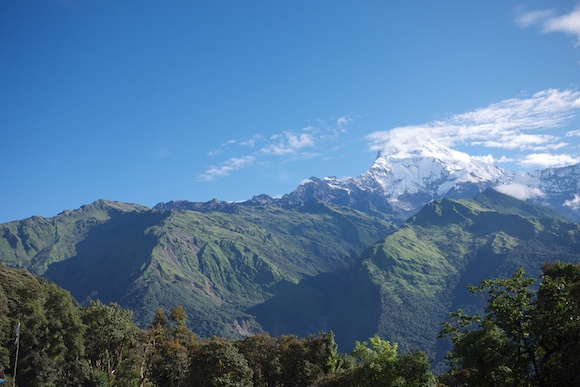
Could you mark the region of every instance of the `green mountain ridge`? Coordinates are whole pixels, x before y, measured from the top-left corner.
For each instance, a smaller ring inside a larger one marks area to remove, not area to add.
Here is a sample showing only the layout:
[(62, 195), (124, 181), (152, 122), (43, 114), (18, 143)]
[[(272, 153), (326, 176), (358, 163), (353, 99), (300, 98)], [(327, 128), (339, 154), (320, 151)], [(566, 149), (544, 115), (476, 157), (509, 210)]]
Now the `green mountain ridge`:
[[(237, 336), (263, 331), (261, 326), (249, 309), (266, 301), (285, 283), (292, 285), (321, 274), (342, 272), (351, 267), (364, 249), (392, 230), (390, 223), (350, 209), (314, 201), (291, 209), (284, 209), (274, 206), (251, 206), (229, 205), (215, 211), (153, 210), (143, 206), (100, 200), (74, 211), (67, 211), (49, 219), (37, 217), (0, 225), (0, 260), (11, 266), (24, 268), (50, 279), (66, 289), (80, 302), (98, 298), (104, 302), (114, 301), (132, 309), (140, 325), (148, 324), (158, 306), (167, 308), (178, 304), (185, 307), (190, 317), (189, 324), (199, 336)], [(311, 327), (317, 325), (315, 321), (305, 325)]]
[[(418, 347), (428, 352), (437, 363), (441, 361), (447, 345), (436, 339), (442, 322), (447, 320), (449, 312), (459, 308), (476, 309), (480, 301), (465, 290), (467, 285), (478, 285), (483, 279), (509, 276), (520, 266), (531, 274), (538, 274), (543, 261), (556, 261), (580, 262), (580, 225), (540, 207), (535, 207), (489, 189), (473, 199), (454, 200), (444, 199), (430, 203), (398, 229), (362, 254), (359, 270), (366, 275), (357, 274), (349, 292), (356, 292), (360, 280), (362, 286), (368, 286), (369, 278), (380, 296), (380, 312), (376, 322), (375, 334), (397, 343), (403, 351)], [(358, 297), (347, 293), (342, 298), (349, 301), (342, 307), (357, 315), (371, 312), (357, 302)], [(336, 329), (337, 337), (343, 335), (342, 329)]]
[(91, 299), (117, 302), (133, 311), (138, 324), (144, 326), (150, 323), (156, 308), (182, 305), (188, 313), (188, 324), (198, 336), (238, 337), (266, 331), (275, 336), (289, 334), (305, 335), (333, 329), (340, 347), (347, 351), (355, 341), (378, 335), (399, 345), (403, 352), (417, 347), (427, 352), (438, 365), (448, 345), (436, 337), (449, 312), (458, 309), (477, 310), (482, 301), (466, 292), (466, 285), (477, 285), (483, 279), (509, 276), (520, 266), (533, 275), (538, 274), (543, 261), (580, 262), (580, 225), (543, 207), (538, 207), (489, 189), (473, 199), (444, 199), (430, 203), (398, 228), (381, 217), (375, 217), (349, 208), (314, 200), (285, 207), (274, 205), (266, 200), (247, 205), (215, 201), (178, 207), (153, 209), (138, 205), (100, 200), (73, 211), (66, 211), (52, 218), (36, 217), (0, 225), (0, 260), (9, 266), (23, 268), (49, 279), (66, 289), (81, 303)]

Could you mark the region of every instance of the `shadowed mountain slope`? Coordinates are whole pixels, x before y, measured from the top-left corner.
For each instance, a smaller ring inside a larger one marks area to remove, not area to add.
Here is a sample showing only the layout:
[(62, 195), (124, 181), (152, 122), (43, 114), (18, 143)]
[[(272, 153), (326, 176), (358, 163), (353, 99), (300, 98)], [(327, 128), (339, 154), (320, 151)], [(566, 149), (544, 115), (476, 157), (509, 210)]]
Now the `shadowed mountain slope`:
[[(177, 304), (185, 306), (190, 319), (189, 324), (198, 335), (205, 336), (212, 335), (235, 336), (263, 330), (249, 309), (268, 300), (282, 283), (297, 284), (304, 279), (317, 277), (322, 274), (339, 275), (356, 263), (362, 251), (392, 230), (391, 225), (387, 222), (348, 208), (312, 201), (286, 209), (277, 206), (259, 205), (246, 206), (215, 201), (192, 207), (196, 210), (176, 209), (154, 210), (141, 206), (101, 200), (74, 211), (66, 211), (51, 219), (37, 217), (0, 225), (0, 260), (11, 266), (27, 268), (33, 273), (47, 277), (68, 290), (79, 302), (99, 298), (104, 302), (115, 301), (134, 310), (138, 322), (143, 325), (149, 323), (157, 307), (169, 308)], [(320, 329), (315, 318), (307, 327)]]
[(399, 345), (403, 351), (415, 348), (425, 350), (439, 363), (447, 346), (436, 337), (449, 312), (458, 308), (477, 309), (481, 301), (467, 293), (466, 286), (488, 278), (508, 277), (520, 266), (533, 275), (539, 273), (542, 262), (558, 260), (580, 263), (580, 225), (545, 207), (533, 205), (489, 189), (472, 199), (444, 199), (431, 202), (397, 229), (383, 219), (346, 207), (313, 200), (283, 206), (265, 195), (241, 204), (213, 201), (206, 203), (170, 202), (153, 208), (101, 200), (74, 211), (66, 211), (51, 219), (37, 217), (0, 225), (0, 260), (10, 266), (22, 267), (55, 281), (81, 302), (98, 298), (105, 302), (114, 301), (132, 309), (140, 325), (148, 325), (157, 307), (184, 306), (189, 316), (188, 325), (200, 336), (218, 335), (232, 337), (267, 331), (273, 335), (290, 334), (304, 335), (332, 329), (342, 350), (348, 351), (356, 340), (364, 340), (376, 334)]
[[(460, 307), (467, 309), (477, 308), (480, 300), (467, 292), (466, 285), (477, 285), (484, 279), (510, 276), (518, 267), (522, 267), (531, 275), (538, 275), (542, 262), (558, 260), (579, 263), (580, 259), (580, 224), (565, 220), (562, 216), (542, 207), (538, 207), (491, 190), (486, 190), (475, 198), (458, 200), (444, 199), (429, 204), (397, 230), (363, 253), (358, 267), (354, 269), (341, 296), (336, 298), (335, 315), (330, 319), (337, 322), (334, 329), (338, 337), (348, 342), (361, 338), (352, 336), (353, 332), (341, 315), (364, 316), (377, 316), (373, 321), (367, 321), (367, 334), (377, 334), (400, 345), (402, 349), (420, 348), (435, 356), (437, 362), (441, 361), (447, 346), (436, 339), (442, 322), (447, 320), (450, 312)], [(373, 301), (362, 302), (363, 294), (372, 295)], [(370, 333), (368, 324), (373, 324)]]

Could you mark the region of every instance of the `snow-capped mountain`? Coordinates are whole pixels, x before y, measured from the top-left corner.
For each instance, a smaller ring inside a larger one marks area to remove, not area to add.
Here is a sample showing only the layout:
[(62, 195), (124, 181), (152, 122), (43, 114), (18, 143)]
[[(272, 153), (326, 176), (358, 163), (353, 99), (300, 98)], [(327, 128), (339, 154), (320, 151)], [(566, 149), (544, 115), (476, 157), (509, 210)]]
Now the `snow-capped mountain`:
[(415, 142), (412, 146), (405, 144), (379, 153), (371, 168), (356, 178), (339, 179), (335, 177), (329, 177), (322, 179), (312, 178), (304, 182), (292, 193), (284, 196), (281, 200), (288, 203), (307, 200), (315, 198), (321, 200), (349, 206), (366, 212), (388, 214), (404, 219), (414, 214), (428, 202), (442, 198), (465, 198), (472, 197), (490, 187), (507, 194), (546, 205), (580, 221), (580, 164), (561, 168), (554, 168), (529, 172), (513, 172), (505, 170), (481, 159), (450, 148), (430, 138)]

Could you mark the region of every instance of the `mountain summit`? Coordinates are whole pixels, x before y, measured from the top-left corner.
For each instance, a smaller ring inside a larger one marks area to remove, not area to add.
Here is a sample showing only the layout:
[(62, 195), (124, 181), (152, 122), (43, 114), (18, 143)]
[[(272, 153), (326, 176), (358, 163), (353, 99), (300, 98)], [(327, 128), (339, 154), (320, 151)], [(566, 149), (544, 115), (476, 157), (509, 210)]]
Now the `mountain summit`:
[(387, 214), (395, 218), (405, 219), (420, 210), (426, 203), (443, 198), (470, 198), (488, 188), (494, 188), (506, 194), (522, 199), (530, 200), (553, 208), (575, 219), (580, 220), (580, 182), (580, 164), (570, 167), (556, 168), (527, 172), (513, 172), (505, 170), (480, 158), (450, 148), (432, 138), (426, 138), (391, 146), (387, 149), (380, 151), (373, 165), (358, 177), (341, 179), (329, 177), (323, 179), (311, 178), (305, 181), (292, 193), (284, 196), (282, 200), (288, 202), (306, 201), (314, 198), (352, 207), (366, 212)]
[(451, 196), (471, 196), (475, 192), (480, 192), (487, 187), (508, 183), (512, 176), (509, 172), (464, 153), (449, 148), (433, 139), (429, 138), (420, 143), (420, 147), (400, 146), (394, 154), (381, 151), (371, 168), (352, 181), (362, 189), (368, 189), (382, 193), (393, 207), (402, 212), (419, 210), (413, 201), (414, 196), (426, 199), (419, 207), (428, 201)]

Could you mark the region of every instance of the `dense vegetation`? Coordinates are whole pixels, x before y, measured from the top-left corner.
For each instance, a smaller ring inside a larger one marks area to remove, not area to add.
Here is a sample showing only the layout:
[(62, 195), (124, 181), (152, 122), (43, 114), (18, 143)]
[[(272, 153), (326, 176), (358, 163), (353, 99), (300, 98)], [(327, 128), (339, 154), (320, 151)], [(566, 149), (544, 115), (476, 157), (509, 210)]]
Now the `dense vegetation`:
[[(522, 268), (532, 276), (538, 276), (543, 262), (559, 260), (571, 263), (580, 263), (580, 225), (550, 211), (493, 191), (488, 190), (472, 199), (454, 200), (448, 199), (431, 202), (398, 229), (365, 251), (357, 268), (352, 271), (349, 289), (340, 300), (343, 308), (351, 318), (351, 326), (363, 326), (360, 316), (370, 316), (373, 310), (374, 321), (363, 323), (374, 327), (374, 331), (367, 331), (367, 337), (377, 335), (397, 344), (404, 351), (420, 348), (443, 367), (445, 354), (449, 348), (445, 342), (436, 339), (441, 324), (450, 312), (461, 308), (472, 313), (480, 313), (484, 306), (481, 299), (466, 291), (467, 285), (476, 284), (488, 278), (508, 278), (518, 268)], [(353, 340), (340, 326), (333, 329), (337, 336)], [(374, 309), (369, 307), (369, 302), (374, 302)]]
[(420, 385), (433, 379), (426, 356), (419, 352), (398, 356), (395, 346), (376, 337), (370, 339), (370, 344), (357, 342), (352, 356), (339, 353), (332, 331), (300, 338), (286, 335), (274, 338), (264, 333), (236, 340), (222, 338), (198, 339), (185, 324), (187, 315), (181, 306), (172, 307), (168, 316), (162, 309), (158, 309), (150, 326), (139, 330), (134, 323), (132, 313), (114, 303), (105, 304), (94, 300), (86, 306), (78, 306), (68, 293), (45, 279), (39, 279), (24, 270), (10, 269), (0, 263), (0, 369), (4, 368), (9, 380), (16, 374), (17, 385), (25, 386), (309, 386), (317, 384), (329, 386), (368, 385), (387, 381), (393, 385)]
[(511, 278), (486, 280), (470, 291), (485, 294), (485, 314), (472, 316), (461, 310), (453, 313), (450, 321), (443, 324), (441, 336), (450, 339), (453, 346), (447, 356), (449, 371), (435, 378), (429, 370), (430, 365), (426, 353), (416, 350), (398, 354), (397, 345), (375, 336), (364, 342), (356, 342), (350, 355), (340, 353), (332, 331), (300, 338), (292, 335), (273, 337), (263, 333), (241, 339), (211, 338), (199, 340), (186, 325), (186, 313), (180, 305), (171, 308), (168, 315), (159, 308), (148, 328), (140, 329), (134, 324), (132, 312), (114, 303), (91, 302), (86, 306), (79, 306), (68, 293), (47, 280), (38, 278), (23, 270), (7, 268), (0, 263), (0, 369), (4, 368), (10, 383), (15, 373), (18, 386), (318, 386), (325, 387), (368, 386), (421, 386), (438, 384), (442, 386), (564, 386), (579, 385), (580, 349), (580, 265), (556, 262), (543, 264), (540, 284), (536, 287), (534, 277), (526, 277), (520, 268)]
[(535, 278), (526, 278), (523, 270), (519, 269), (510, 279), (484, 280), (479, 287), (471, 287), (471, 291), (485, 293), (486, 300), (485, 315), (470, 315), (461, 310), (452, 314), (452, 320), (444, 324), (441, 335), (451, 339), (454, 347), (447, 357), (452, 370), (440, 378), (451, 386), (580, 386), (580, 265), (557, 263), (544, 263), (539, 288), (533, 289)]
[[(282, 334), (291, 332), (303, 335), (324, 329), (320, 322), (326, 299), (335, 291), (315, 283), (302, 289), (314, 303), (302, 306), (300, 318), (272, 320), (267, 317), (291, 310), (285, 302), (253, 308), (278, 295), (283, 299), (287, 292), (322, 274), (329, 275), (332, 281), (357, 260), (363, 250), (392, 230), (391, 223), (350, 209), (314, 201), (287, 208), (275, 206), (230, 204), (216, 201), (193, 206), (193, 210), (173, 209), (156, 210), (138, 205), (100, 200), (73, 211), (66, 211), (50, 219), (36, 217), (0, 225), (0, 261), (11, 267), (25, 268), (34, 274), (48, 278), (69, 291), (82, 304), (97, 298), (106, 303), (115, 302), (134, 311), (136, 322), (143, 328), (152, 320), (157, 305), (182, 305), (188, 313), (188, 325), (200, 336), (206, 337), (214, 335), (237, 337), (266, 330)], [(284, 327), (283, 320), (302, 321), (300, 326)]]
[(397, 229), (383, 217), (375, 217), (344, 207), (314, 200), (286, 206), (277, 205), (265, 199), (243, 204), (214, 201), (206, 203), (174, 202), (152, 209), (138, 205), (101, 200), (73, 211), (66, 211), (50, 219), (36, 217), (0, 225), (0, 261), (11, 267), (23, 268), (49, 279), (65, 289), (85, 308), (96, 299), (107, 305), (113, 302), (133, 312), (133, 320), (140, 329), (147, 328), (155, 317), (157, 308), (181, 305), (187, 313), (186, 325), (199, 338), (217, 336), (237, 339), (265, 332), (277, 337), (292, 334), (302, 337), (332, 330), (340, 347), (349, 352), (358, 341), (377, 336), (396, 344), (401, 353), (410, 353), (417, 348), (425, 352), (438, 373), (445, 367), (444, 355), (450, 348), (450, 342), (436, 339), (441, 324), (451, 311), (461, 308), (470, 314), (481, 314), (484, 306), (483, 301), (466, 291), (466, 287), (488, 278), (508, 278), (519, 266), (532, 276), (539, 275), (542, 262), (558, 260), (580, 263), (580, 224), (568, 220), (544, 207), (538, 207), (488, 189), (473, 199), (433, 201)]

